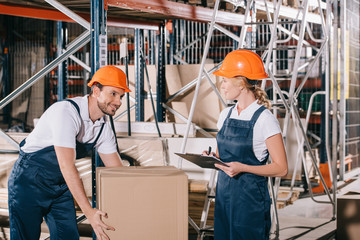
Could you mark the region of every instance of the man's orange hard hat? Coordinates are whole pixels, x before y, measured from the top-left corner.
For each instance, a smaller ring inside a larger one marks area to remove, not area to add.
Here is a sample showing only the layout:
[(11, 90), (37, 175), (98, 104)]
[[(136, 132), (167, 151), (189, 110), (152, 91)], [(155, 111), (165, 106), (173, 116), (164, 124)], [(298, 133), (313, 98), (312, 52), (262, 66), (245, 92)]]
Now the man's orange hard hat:
[(89, 87), (91, 87), (97, 82), (105, 86), (109, 86), (121, 88), (125, 90), (125, 92), (131, 92), (131, 91), (127, 86), (126, 76), (124, 72), (120, 69), (116, 67), (111, 65), (107, 65), (107, 66), (102, 67), (96, 71), (91, 80), (88, 84)]
[(219, 70), (216, 71), (212, 74), (219, 76), (231, 78), (238, 76), (242, 76), (247, 78), (251, 80), (255, 80), (267, 78), (268, 74), (265, 71), (263, 62), (261, 58), (255, 53), (249, 50), (240, 49), (231, 52), (227, 54)]

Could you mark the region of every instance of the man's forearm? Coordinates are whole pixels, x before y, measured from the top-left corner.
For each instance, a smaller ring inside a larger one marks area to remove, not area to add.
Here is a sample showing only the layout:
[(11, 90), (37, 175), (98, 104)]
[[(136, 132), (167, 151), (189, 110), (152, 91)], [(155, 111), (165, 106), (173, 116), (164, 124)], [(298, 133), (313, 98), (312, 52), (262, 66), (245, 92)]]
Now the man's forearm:
[(101, 158), (103, 162), (106, 167), (122, 167), (123, 165), (120, 157), (118, 153), (116, 151), (115, 153), (107, 154), (105, 154), (99, 153), (100, 157)]
[(56, 147), (55, 148), (61, 172), (69, 189), (77, 203), (84, 213), (85, 215), (92, 208), (89, 202), (85, 192), (84, 186), (74, 162), (75, 160), (75, 150), (70, 148)]

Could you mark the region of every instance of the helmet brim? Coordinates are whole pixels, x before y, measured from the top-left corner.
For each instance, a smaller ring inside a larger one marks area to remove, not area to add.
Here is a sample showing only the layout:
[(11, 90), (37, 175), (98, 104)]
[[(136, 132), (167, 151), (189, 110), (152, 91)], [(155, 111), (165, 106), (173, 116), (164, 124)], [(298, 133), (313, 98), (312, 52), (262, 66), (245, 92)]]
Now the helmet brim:
[[(98, 83), (102, 84), (104, 86), (108, 86), (120, 88), (124, 90), (126, 92), (131, 92), (131, 91), (128, 87), (117, 85), (105, 85), (100, 82)], [(94, 84), (98, 82), (98, 81), (95, 81), (91, 80), (87, 85), (90, 87), (92, 87)]]
[(222, 71), (221, 69), (214, 72), (213, 71), (213, 75), (229, 78), (233, 78), (235, 77), (242, 76), (247, 78), (251, 80), (258, 80), (268, 78), (268, 74), (265, 73), (261, 74), (247, 74), (239, 75), (238, 72), (235, 73), (227, 71)]

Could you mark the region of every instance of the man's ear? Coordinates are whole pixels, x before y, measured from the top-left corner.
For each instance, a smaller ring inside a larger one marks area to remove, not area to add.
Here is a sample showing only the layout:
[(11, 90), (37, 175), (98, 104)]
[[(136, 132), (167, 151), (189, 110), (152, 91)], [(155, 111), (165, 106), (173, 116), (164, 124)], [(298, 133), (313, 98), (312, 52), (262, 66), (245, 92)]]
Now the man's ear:
[(94, 86), (93, 91), (93, 93), (95, 97), (99, 97), (100, 96), (100, 92), (101, 92), (100, 88), (96, 86)]

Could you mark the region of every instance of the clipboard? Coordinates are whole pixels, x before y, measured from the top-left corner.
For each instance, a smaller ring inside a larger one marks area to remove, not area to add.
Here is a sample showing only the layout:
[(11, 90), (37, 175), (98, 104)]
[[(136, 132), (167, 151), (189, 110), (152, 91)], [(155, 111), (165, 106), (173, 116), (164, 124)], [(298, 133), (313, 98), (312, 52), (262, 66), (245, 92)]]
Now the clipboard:
[(209, 168), (213, 169), (217, 168), (214, 165), (215, 163), (220, 164), (225, 166), (229, 166), (226, 163), (217, 158), (213, 156), (204, 155), (187, 153), (186, 154), (180, 153), (174, 153), (177, 155), (199, 166), (203, 168)]

